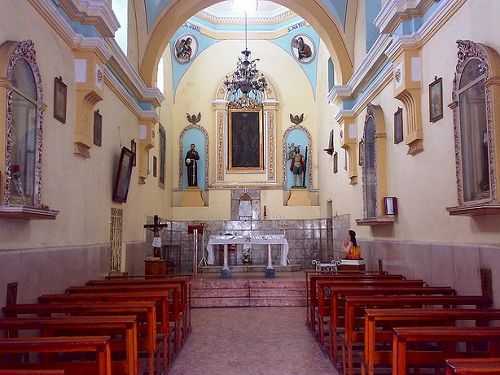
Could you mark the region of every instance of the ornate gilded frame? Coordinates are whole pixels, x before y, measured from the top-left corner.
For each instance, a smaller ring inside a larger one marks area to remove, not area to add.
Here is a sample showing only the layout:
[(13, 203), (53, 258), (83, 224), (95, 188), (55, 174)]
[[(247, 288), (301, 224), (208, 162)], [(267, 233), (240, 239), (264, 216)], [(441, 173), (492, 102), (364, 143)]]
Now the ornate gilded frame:
[(200, 125), (196, 124), (190, 124), (185, 127), (181, 132), (179, 139), (179, 177), (178, 184), (179, 188), (182, 188), (183, 175), (184, 167), (184, 159), (185, 155), (183, 153), (183, 145), (184, 137), (187, 131), (191, 129), (197, 129), (203, 132), (205, 139), (205, 158), (206, 156), (205, 165), (205, 189), (208, 189), (209, 163), (209, 140), (208, 133), (204, 127)]
[[(467, 40), (457, 40), (458, 54), (458, 59), (453, 83), (452, 96), (453, 101), (449, 106), (453, 111), (455, 152), (456, 162), (456, 174), (458, 198), (458, 206), (464, 206), (490, 203), (497, 200), (497, 178), (495, 160), (495, 109), (493, 103), (493, 96), (492, 87), (499, 78), (499, 70), (498, 61), (490, 61), (492, 56), (497, 56), (497, 52), (484, 45)], [(462, 174), (463, 167), (460, 125), (459, 98), (459, 87), (463, 71), (468, 62), (473, 59), (479, 59), (484, 66), (485, 72), (485, 90), (486, 112), (488, 136), (488, 157), (490, 184), (490, 197), (486, 199), (464, 203), (463, 177)]]
[[(264, 132), (262, 108), (259, 104), (254, 105), (254, 106), (246, 108), (239, 107), (228, 105), (228, 110), (228, 171), (240, 173), (258, 173), (264, 171)], [(232, 152), (234, 144), (233, 141), (233, 113), (258, 113), (259, 148), (259, 163), (258, 167), (249, 166), (251, 167), (233, 166), (233, 161)]]
[(36, 97), (37, 114), (35, 160), (34, 205), (35, 208), (42, 208), (41, 193), (42, 171), (42, 146), (43, 124), (43, 113), (45, 109), (43, 102), (42, 82), (40, 73), (36, 59), (36, 52), (34, 47), (34, 43), (30, 40), (19, 42), (7, 41), (0, 46), (0, 68), (6, 67), (5, 75), (0, 71), (0, 86), (2, 86), (1, 82), (5, 80), (7, 106), (6, 107), (5, 140), (5, 152), (3, 190), (2, 205), (10, 206), (10, 191), (9, 187), (11, 178), (10, 165), (12, 155), (13, 135), (13, 119), (12, 115), (13, 95), (14, 90), (12, 86), (13, 71), (16, 64), (19, 59), (24, 59), (29, 65), (33, 73), (36, 84), (37, 99)]

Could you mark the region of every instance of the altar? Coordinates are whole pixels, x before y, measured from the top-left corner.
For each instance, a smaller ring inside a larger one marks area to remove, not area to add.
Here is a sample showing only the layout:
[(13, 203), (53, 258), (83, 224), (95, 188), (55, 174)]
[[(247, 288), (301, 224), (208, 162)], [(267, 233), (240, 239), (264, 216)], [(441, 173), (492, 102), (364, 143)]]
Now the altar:
[(252, 245), (262, 244), (267, 245), (268, 258), (267, 269), (273, 269), (271, 253), (271, 245), (276, 244), (281, 245), (280, 260), (280, 264), (283, 266), (287, 266), (288, 262), (287, 258), (289, 249), (288, 242), (284, 234), (279, 235), (256, 235), (246, 236), (224, 235), (214, 235), (210, 236), (207, 246), (208, 259), (207, 260), (209, 265), (214, 265), (215, 261), (214, 246), (219, 245), (224, 245), (224, 261), (223, 270), (229, 270), (228, 261), (228, 245), (233, 244), (242, 244), (244, 249), (247, 250), (251, 249)]

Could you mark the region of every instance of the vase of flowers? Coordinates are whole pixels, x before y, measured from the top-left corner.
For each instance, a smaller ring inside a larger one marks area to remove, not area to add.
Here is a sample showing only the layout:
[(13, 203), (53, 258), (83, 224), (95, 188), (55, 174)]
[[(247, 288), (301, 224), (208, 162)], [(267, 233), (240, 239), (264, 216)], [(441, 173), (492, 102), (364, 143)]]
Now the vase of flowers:
[(251, 251), (249, 250), (245, 250), (243, 253), (243, 263), (247, 265), (252, 263), (252, 258)]

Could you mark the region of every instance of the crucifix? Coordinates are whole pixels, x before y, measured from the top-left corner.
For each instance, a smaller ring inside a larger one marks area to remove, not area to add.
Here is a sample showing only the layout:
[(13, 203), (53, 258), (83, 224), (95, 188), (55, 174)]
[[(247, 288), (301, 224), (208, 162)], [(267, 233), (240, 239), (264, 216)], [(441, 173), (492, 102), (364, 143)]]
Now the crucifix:
[(160, 233), (162, 229), (166, 228), (168, 224), (166, 223), (160, 223), (158, 215), (154, 215), (154, 223), (152, 224), (148, 224), (144, 225), (144, 228), (147, 229), (151, 230), (153, 233), (153, 239), (152, 243), (153, 249), (153, 256), (156, 257), (161, 257), (161, 237)]

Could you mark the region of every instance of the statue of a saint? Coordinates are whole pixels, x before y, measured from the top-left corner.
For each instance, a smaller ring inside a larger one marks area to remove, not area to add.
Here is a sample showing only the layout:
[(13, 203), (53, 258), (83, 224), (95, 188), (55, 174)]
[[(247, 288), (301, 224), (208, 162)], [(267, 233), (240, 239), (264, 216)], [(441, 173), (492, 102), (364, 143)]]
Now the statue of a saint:
[(191, 144), (185, 158), (185, 165), (187, 166), (187, 170), (188, 186), (198, 186), (197, 181), (197, 162), (200, 158), (198, 153), (195, 148), (195, 144)]
[(305, 171), (305, 160), (304, 156), (300, 152), (300, 145), (296, 145), (295, 146), (293, 142), (289, 147), (289, 157), (287, 158), (291, 160), (290, 170), (294, 176), (294, 187), (304, 187), (303, 180), (303, 174)]

